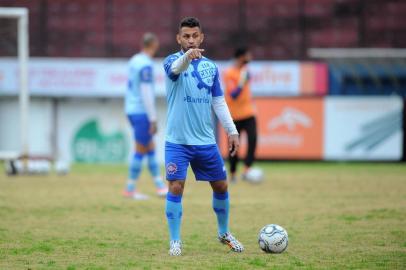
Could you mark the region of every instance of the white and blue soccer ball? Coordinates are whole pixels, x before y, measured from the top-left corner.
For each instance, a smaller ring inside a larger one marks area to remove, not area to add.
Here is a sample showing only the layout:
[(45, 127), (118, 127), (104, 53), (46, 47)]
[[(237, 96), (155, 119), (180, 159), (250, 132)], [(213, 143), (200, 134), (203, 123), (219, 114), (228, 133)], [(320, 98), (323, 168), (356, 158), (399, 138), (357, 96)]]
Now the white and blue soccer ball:
[(252, 183), (258, 183), (262, 182), (264, 175), (263, 171), (259, 168), (253, 167), (254, 168), (250, 168), (245, 175), (245, 180)]
[(287, 249), (288, 245), (288, 234), (286, 230), (282, 227), (278, 225), (274, 224), (268, 224), (261, 229), (259, 233), (258, 240), (259, 246), (264, 252), (269, 253), (281, 253)]

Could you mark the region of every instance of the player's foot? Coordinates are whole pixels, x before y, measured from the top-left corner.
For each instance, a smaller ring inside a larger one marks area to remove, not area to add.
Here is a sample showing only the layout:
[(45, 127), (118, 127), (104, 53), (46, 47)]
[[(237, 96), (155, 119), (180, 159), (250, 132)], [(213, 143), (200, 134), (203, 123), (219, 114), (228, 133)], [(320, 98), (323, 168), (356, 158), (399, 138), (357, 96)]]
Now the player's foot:
[(181, 252), (182, 244), (180, 240), (172, 240), (171, 242), (170, 240), (170, 245), (169, 252), (168, 252), (170, 256), (180, 256), (181, 254)]
[(133, 196), (131, 197), (135, 200), (145, 200), (149, 199), (149, 196), (145, 194), (138, 192), (134, 192)]
[(122, 195), (127, 198), (132, 198), (135, 192), (133, 191), (123, 190)]
[(244, 249), (243, 245), (230, 233), (228, 232), (226, 233), (218, 236), (218, 240), (222, 243), (228, 245), (232, 251), (237, 252), (242, 252)]
[(156, 193), (159, 197), (165, 197), (167, 195), (168, 189), (166, 186), (162, 188), (157, 188)]
[(233, 184), (237, 182), (237, 178), (236, 175), (232, 175), (230, 178), (230, 183), (234, 183)]

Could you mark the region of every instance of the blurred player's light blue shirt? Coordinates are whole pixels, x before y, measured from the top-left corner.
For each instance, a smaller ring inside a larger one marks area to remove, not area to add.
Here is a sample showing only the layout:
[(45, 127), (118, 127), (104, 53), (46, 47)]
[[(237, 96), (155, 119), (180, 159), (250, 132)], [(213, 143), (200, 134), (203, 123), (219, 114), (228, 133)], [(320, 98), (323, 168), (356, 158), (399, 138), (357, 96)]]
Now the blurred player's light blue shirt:
[(204, 57), (200, 59), (193, 60), (185, 71), (177, 75), (171, 72), (171, 66), (174, 61), (182, 56), (183, 52), (178, 52), (167, 57), (164, 61), (164, 67), (166, 74), (166, 84), (168, 111), (167, 118), (166, 141), (177, 144), (194, 145), (202, 145), (215, 144), (214, 124), (212, 116), (212, 97), (222, 96), (223, 92), (220, 85), (218, 68), (212, 61)]
[(152, 84), (151, 89), (154, 89), (153, 72), (153, 60), (146, 53), (140, 52), (131, 58), (128, 63), (128, 87), (125, 98), (125, 110), (126, 114), (146, 114), (146, 110), (144, 106), (140, 90), (140, 83), (148, 83)]

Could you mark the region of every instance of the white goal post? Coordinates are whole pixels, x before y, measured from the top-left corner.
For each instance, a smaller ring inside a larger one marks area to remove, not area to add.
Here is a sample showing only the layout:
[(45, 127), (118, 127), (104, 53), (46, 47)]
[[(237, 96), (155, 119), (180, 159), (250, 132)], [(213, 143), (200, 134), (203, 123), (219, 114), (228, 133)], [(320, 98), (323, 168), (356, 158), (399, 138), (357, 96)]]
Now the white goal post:
[(29, 136), (28, 129), (29, 98), (28, 81), (28, 60), (29, 56), (28, 29), (28, 8), (10, 8), (0, 7), (0, 18), (17, 19), (17, 25), (18, 62), (19, 70), (19, 90), (20, 128), (20, 148), (19, 152), (9, 151), (0, 151), (0, 159), (7, 160), (19, 158), (17, 157), (27, 158), (29, 153), (29, 147), (28, 140)]

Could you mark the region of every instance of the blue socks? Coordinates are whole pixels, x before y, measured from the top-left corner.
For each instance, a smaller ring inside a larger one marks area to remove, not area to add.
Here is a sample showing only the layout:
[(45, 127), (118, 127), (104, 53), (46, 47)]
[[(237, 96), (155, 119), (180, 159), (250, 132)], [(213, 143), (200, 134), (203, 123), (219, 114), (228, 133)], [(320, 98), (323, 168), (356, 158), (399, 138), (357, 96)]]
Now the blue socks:
[(180, 240), (180, 230), (182, 214), (182, 205), (181, 201), (182, 199), (182, 195), (175, 195), (169, 192), (167, 193), (166, 202), (166, 214), (168, 223), (170, 238), (171, 242), (173, 240)]
[(148, 166), (150, 173), (153, 177), (154, 183), (156, 187), (160, 189), (165, 187), (165, 185), (161, 178), (159, 170), (159, 166), (156, 160), (155, 155), (155, 151), (151, 151), (147, 153), (148, 159)]
[(219, 235), (221, 235), (228, 232), (229, 212), (229, 199), (228, 192), (223, 193), (219, 193), (213, 192), (213, 199), (212, 204), (214, 212), (216, 213), (218, 226), (218, 231)]
[(153, 177), (155, 177), (159, 176), (159, 167), (155, 157), (155, 151), (151, 151), (147, 153), (148, 159), (148, 167), (150, 172)]
[[(168, 191), (166, 199), (166, 214), (169, 230), (170, 240), (180, 240), (180, 230), (182, 215), (182, 195), (175, 195), (169, 192)], [(217, 193), (213, 192), (213, 208), (217, 216), (218, 230), (219, 235), (229, 232), (228, 226), (229, 218), (229, 197), (228, 192), (222, 193)]]
[(129, 192), (133, 192), (136, 188), (135, 183), (138, 178), (141, 171), (142, 162), (143, 156), (143, 154), (139, 153), (135, 153), (132, 158), (130, 163), (129, 170), (129, 175), (128, 177), (130, 181), (128, 181), (127, 186), (127, 191)]

